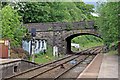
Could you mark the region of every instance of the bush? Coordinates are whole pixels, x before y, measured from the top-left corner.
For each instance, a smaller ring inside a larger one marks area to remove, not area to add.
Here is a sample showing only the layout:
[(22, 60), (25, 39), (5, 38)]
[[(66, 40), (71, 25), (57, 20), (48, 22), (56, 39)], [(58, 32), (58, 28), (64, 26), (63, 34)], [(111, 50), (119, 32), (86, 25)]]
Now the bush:
[(1, 11), (2, 17), (2, 38), (9, 39), (12, 47), (20, 47), (22, 43), (22, 39), (24, 35), (26, 32), (26, 31), (25, 27), (22, 26), (20, 21), (21, 19), (21, 18), (18, 14), (16, 10), (15, 10), (10, 6), (9, 5), (4, 7), (3, 7)]

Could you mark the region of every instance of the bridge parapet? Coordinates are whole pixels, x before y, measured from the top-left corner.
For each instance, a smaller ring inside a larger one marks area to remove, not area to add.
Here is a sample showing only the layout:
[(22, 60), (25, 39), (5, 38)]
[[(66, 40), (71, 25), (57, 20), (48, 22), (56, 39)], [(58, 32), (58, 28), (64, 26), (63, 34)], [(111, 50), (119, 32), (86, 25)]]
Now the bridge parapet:
[(36, 28), (37, 31), (59, 31), (68, 30), (66, 31), (72, 30), (83, 29), (90, 28), (88, 29), (93, 29), (94, 27), (94, 22), (92, 21), (82, 21), (78, 22), (58, 22), (44, 23), (29, 23), (24, 25), (30, 30), (32, 28)]

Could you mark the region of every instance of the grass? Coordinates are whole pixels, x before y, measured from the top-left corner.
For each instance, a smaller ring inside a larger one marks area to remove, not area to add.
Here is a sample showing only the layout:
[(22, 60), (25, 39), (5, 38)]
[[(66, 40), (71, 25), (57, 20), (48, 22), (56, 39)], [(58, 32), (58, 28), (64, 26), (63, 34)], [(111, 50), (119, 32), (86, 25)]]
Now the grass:
[[(52, 48), (49, 44), (48, 46), (48, 49), (46, 53), (45, 54), (41, 53), (35, 54), (35, 61), (33, 62), (40, 64), (42, 64), (50, 62), (54, 60), (56, 60), (60, 58), (61, 57), (63, 57), (63, 55), (59, 57), (57, 57), (53, 56), (52, 52), (53, 54), (52, 49)], [(30, 61), (32, 61), (32, 58), (30, 58)]]
[(104, 45), (100, 42), (91, 42), (89, 43), (88, 43), (80, 48), (82, 49), (82, 50), (93, 47), (98, 46), (102, 45), (100, 46)]
[[(62, 57), (64, 57), (62, 54), (60, 57), (56, 57), (51, 54), (53, 53), (49, 54), (51, 53), (47, 53), (45, 54), (36, 54), (35, 57), (35, 61), (33, 62), (40, 64), (42, 64), (50, 62), (54, 60), (56, 60)], [(30, 61), (32, 61), (32, 57), (31, 56)]]
[[(37, 54), (35, 58), (35, 62), (41, 64), (49, 62), (56, 59), (56, 57), (55, 57), (51, 54), (45, 53), (47, 54)], [(32, 61), (32, 58), (31, 59)]]
[(80, 51), (78, 50), (82, 51), (80, 50), (85, 50), (85, 49), (97, 46), (99, 46), (103, 45), (103, 41), (101, 39), (91, 35), (82, 35), (84, 36), (79, 36), (72, 39), (72, 42), (75, 43), (76, 43), (80, 45), (80, 49), (79, 50), (73, 47), (71, 47), (72, 51)]
[(118, 55), (118, 51), (116, 50), (112, 50), (107, 53), (109, 55)]
[(80, 49), (77, 49), (73, 47), (71, 47), (72, 51), (80, 51), (93, 47), (102, 45), (100, 46), (104, 45), (103, 44), (99, 42), (90, 42), (92, 43), (88, 43), (84, 45), (80, 45)]

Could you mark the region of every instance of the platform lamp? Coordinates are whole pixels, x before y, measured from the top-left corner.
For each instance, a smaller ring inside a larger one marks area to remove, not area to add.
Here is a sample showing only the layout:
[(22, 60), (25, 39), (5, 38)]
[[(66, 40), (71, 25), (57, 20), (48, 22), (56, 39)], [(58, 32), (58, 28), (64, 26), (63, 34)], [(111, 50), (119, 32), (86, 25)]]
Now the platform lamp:
[(32, 54), (31, 52), (32, 56), (32, 62), (34, 62), (35, 54), (35, 42), (36, 30), (35, 28), (31, 28), (31, 32), (32, 40), (31, 39), (32, 43)]

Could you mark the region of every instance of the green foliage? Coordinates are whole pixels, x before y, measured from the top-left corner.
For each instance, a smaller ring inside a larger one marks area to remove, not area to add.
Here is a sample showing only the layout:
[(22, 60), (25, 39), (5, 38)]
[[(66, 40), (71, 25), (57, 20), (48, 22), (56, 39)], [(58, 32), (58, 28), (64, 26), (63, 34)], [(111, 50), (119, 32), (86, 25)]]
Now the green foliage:
[(66, 29), (64, 30), (70, 31), (71, 30), (73, 25), (70, 23), (69, 22), (66, 26)]
[[(49, 53), (41, 55), (40, 53), (38, 54), (36, 54), (35, 57), (35, 62), (40, 64), (45, 63), (47, 63), (56, 59), (52, 54), (47, 54)], [(32, 58), (29, 59), (32, 61)]]
[[(103, 45), (102, 43), (103, 43), (102, 39), (99, 38), (91, 35), (84, 35), (80, 36), (73, 38), (71, 42), (74, 43), (76, 43), (80, 45), (80, 49), (82, 50), (92, 47)], [(77, 51), (77, 50), (72, 47), (72, 50)]]
[(17, 11), (15, 11), (12, 7), (8, 5), (8, 6), (3, 7), (1, 11), (2, 17), (2, 38), (7, 39), (9, 39), (11, 43), (12, 48), (13, 47), (20, 46), (21, 44), (22, 38), (26, 30), (25, 27), (22, 26), (20, 21), (21, 17), (18, 15)]
[(100, 14), (99, 18), (97, 18), (96, 22), (97, 20), (97, 26), (98, 24), (99, 31), (101, 34), (103, 38), (105, 45), (106, 43), (109, 47), (110, 43), (118, 41), (118, 35), (120, 34), (119, 31), (120, 21), (119, 23), (120, 19), (118, 16), (118, 13), (120, 13), (120, 9), (119, 8), (120, 2), (108, 2), (106, 3), (99, 4), (98, 9), (98, 13)]
[[(2, 18), (1, 13), (1, 7), (0, 8), (0, 40), (2, 37), (2, 21), (1, 16)], [(1, 6), (1, 2), (0, 5)]]
[(51, 31), (53, 30), (52, 27), (49, 27), (48, 30)]
[(95, 5), (86, 4), (83, 2), (77, 2), (75, 3), (78, 8), (82, 11), (82, 15), (81, 13), (83, 20), (91, 20), (92, 18), (92, 21), (94, 17), (90, 14), (95, 11), (93, 10), (94, 6)]
[(78, 21), (92, 19), (93, 16), (89, 13), (93, 12), (93, 6), (91, 5), (86, 4), (82, 2), (75, 3), (73, 2), (43, 2), (45, 3), (41, 2), (21, 2), (23, 3), (18, 3), (18, 5), (14, 7), (18, 10), (18, 12), (22, 17), (23, 15), (23, 19), (24, 23), (35, 22), (69, 22)]
[(117, 50), (111, 50), (106, 54), (109, 55), (119, 55)]
[[(52, 46), (48, 44), (47, 47), (48, 48), (46, 53), (45, 54), (42, 52), (41, 52), (37, 54), (35, 54), (35, 62), (41, 64), (50, 62), (59, 58), (54, 56), (53, 56), (52, 52), (53, 54)], [(32, 59), (33, 58), (29, 59), (32, 60)]]

